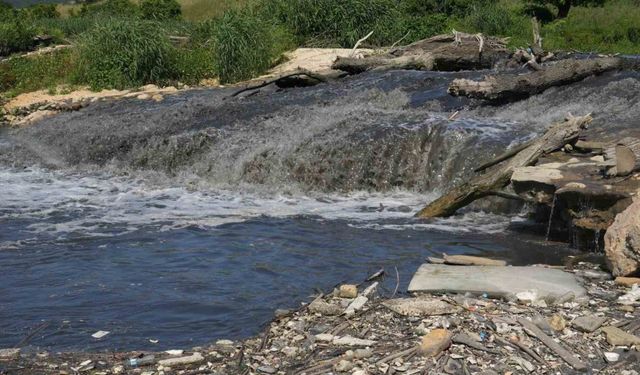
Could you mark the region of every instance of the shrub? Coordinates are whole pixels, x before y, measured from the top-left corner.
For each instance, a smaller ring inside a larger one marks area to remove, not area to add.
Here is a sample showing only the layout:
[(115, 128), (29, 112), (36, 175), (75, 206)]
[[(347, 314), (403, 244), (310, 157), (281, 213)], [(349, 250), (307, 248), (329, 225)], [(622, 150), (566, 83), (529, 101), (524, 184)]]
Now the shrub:
[(140, 10), (138, 6), (129, 0), (105, 0), (105, 1), (89, 4), (84, 4), (80, 11), (79, 16), (85, 17), (86, 16), (92, 16), (107, 17), (111, 16), (126, 17), (138, 17), (140, 13)]
[(181, 7), (177, 0), (142, 0), (140, 4), (140, 9), (143, 18), (153, 20), (164, 20), (181, 18)]
[(468, 15), (465, 20), (467, 25), (471, 27), (474, 31), (481, 32), (487, 35), (508, 35), (513, 28), (514, 24), (514, 20), (508, 10), (503, 7), (496, 5), (492, 5), (488, 6), (480, 7)]
[(250, 78), (263, 72), (271, 66), (274, 59), (289, 46), (291, 38), (286, 32), (264, 20), (249, 10), (238, 11), (232, 10), (227, 12), (213, 27), (214, 38), (213, 43), (216, 59), (216, 69), (221, 82), (232, 82)]
[(56, 8), (56, 4), (37, 4), (24, 9), (23, 11), (30, 20), (50, 19), (59, 18), (60, 15)]
[(108, 19), (81, 36), (79, 44), (80, 71), (78, 77), (81, 82), (89, 84), (93, 89), (131, 87), (148, 83), (159, 82), (171, 76), (172, 72), (171, 64), (173, 51), (168, 39), (159, 24), (150, 21), (118, 19)]
[(34, 29), (25, 22), (14, 20), (0, 23), (0, 56), (5, 56), (15, 52), (26, 51), (34, 47), (34, 39), (35, 33)]
[(399, 28), (402, 15), (397, 1), (391, 0), (299, 0), (295, 1), (283, 0), (268, 0), (263, 3), (262, 10), (266, 17), (271, 16), (291, 30), (298, 37), (302, 43), (309, 44), (351, 47), (361, 38), (373, 31), (372, 36), (366, 41), (371, 44), (383, 45), (392, 42), (401, 36), (404, 30)]

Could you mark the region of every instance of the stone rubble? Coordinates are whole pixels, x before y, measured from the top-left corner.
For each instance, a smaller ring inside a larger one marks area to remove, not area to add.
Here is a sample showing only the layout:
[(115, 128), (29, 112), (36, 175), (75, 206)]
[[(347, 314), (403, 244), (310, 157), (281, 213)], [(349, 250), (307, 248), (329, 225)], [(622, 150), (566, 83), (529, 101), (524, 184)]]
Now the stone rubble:
[[(298, 310), (280, 313), (260, 335), (240, 342), (220, 340), (211, 346), (157, 353), (51, 353), (45, 356), (32, 354), (24, 351), (0, 350), (0, 373), (23, 374), (51, 374), (60, 375), (83, 374), (189, 375), (196, 374), (233, 375), (264, 374), (345, 374), (358, 375), (391, 374), (401, 375), (434, 374), (571, 374), (583, 373), (640, 375), (640, 313), (637, 302), (626, 305), (617, 303), (619, 296), (629, 293), (629, 287), (604, 278), (577, 277), (586, 292), (584, 298), (577, 299), (571, 293), (542, 304), (466, 293), (433, 295), (426, 293), (389, 298), (383, 296), (367, 283), (359, 284), (356, 298), (343, 298), (345, 287), (315, 298), (311, 303), (302, 305)], [(596, 270), (597, 266), (580, 262), (567, 272), (585, 275), (587, 270)], [(360, 297), (366, 298), (365, 304), (351, 315), (346, 314), (347, 307)], [(147, 359), (150, 363), (136, 367), (128, 365), (130, 358)]]

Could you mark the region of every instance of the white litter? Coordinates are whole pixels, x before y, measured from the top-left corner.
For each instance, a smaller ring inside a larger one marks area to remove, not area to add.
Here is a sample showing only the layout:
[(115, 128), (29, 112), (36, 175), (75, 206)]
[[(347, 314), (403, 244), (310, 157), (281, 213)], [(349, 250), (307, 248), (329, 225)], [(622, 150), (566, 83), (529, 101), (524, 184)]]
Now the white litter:
[(106, 336), (110, 333), (109, 331), (105, 331), (99, 330), (101, 331), (98, 331), (93, 334), (92, 333), (92, 337), (98, 339), (102, 338)]

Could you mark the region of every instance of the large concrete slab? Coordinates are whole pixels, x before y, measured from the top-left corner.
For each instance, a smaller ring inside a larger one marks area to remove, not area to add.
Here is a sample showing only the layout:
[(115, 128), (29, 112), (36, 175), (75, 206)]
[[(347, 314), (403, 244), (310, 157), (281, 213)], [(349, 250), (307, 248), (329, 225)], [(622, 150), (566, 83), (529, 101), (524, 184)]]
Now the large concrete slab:
[(576, 297), (584, 296), (587, 292), (578, 282), (574, 275), (557, 269), (538, 267), (462, 266), (454, 266), (438, 264), (422, 264), (412, 279), (408, 288), (409, 292), (454, 293), (464, 293), (468, 292), (480, 295), (485, 293), (493, 297), (503, 297), (508, 295), (530, 290), (536, 290), (540, 298), (560, 296), (572, 291)]

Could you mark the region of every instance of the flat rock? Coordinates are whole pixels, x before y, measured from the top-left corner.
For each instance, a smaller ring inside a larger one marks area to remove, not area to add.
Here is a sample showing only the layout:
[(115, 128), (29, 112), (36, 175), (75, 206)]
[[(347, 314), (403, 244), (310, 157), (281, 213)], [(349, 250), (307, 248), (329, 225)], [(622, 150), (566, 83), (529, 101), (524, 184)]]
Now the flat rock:
[(601, 329), (606, 336), (606, 340), (610, 345), (619, 346), (627, 346), (636, 345), (640, 344), (640, 337), (630, 334), (616, 327), (612, 326), (608, 326)]
[(318, 313), (322, 315), (332, 316), (339, 315), (343, 312), (343, 309), (336, 305), (327, 303), (321, 300), (317, 300), (312, 302), (309, 306), (309, 310), (315, 313)]
[(416, 298), (401, 298), (388, 300), (383, 303), (384, 306), (397, 313), (404, 316), (427, 316), (453, 314), (461, 311), (461, 308), (446, 302), (439, 299), (431, 298), (420, 297)]
[(607, 319), (605, 317), (601, 317), (593, 315), (588, 315), (586, 316), (582, 316), (575, 319), (572, 323), (575, 328), (580, 331), (589, 333), (593, 332), (599, 328), (605, 323)]
[(453, 266), (433, 264), (422, 264), (411, 281), (408, 290), (410, 292), (459, 293), (463, 294), (468, 292), (480, 295), (485, 293), (490, 296), (497, 297), (502, 297), (532, 290), (536, 290), (538, 296), (543, 299), (561, 296), (570, 292), (576, 297), (586, 296), (586, 291), (578, 282), (574, 275), (560, 270), (541, 267), (526, 267), (474, 266)]
[(169, 367), (179, 365), (185, 365), (190, 364), (199, 363), (204, 361), (204, 357), (200, 353), (196, 352), (189, 356), (179, 357), (175, 358), (171, 358), (158, 361), (159, 366), (160, 365)]

